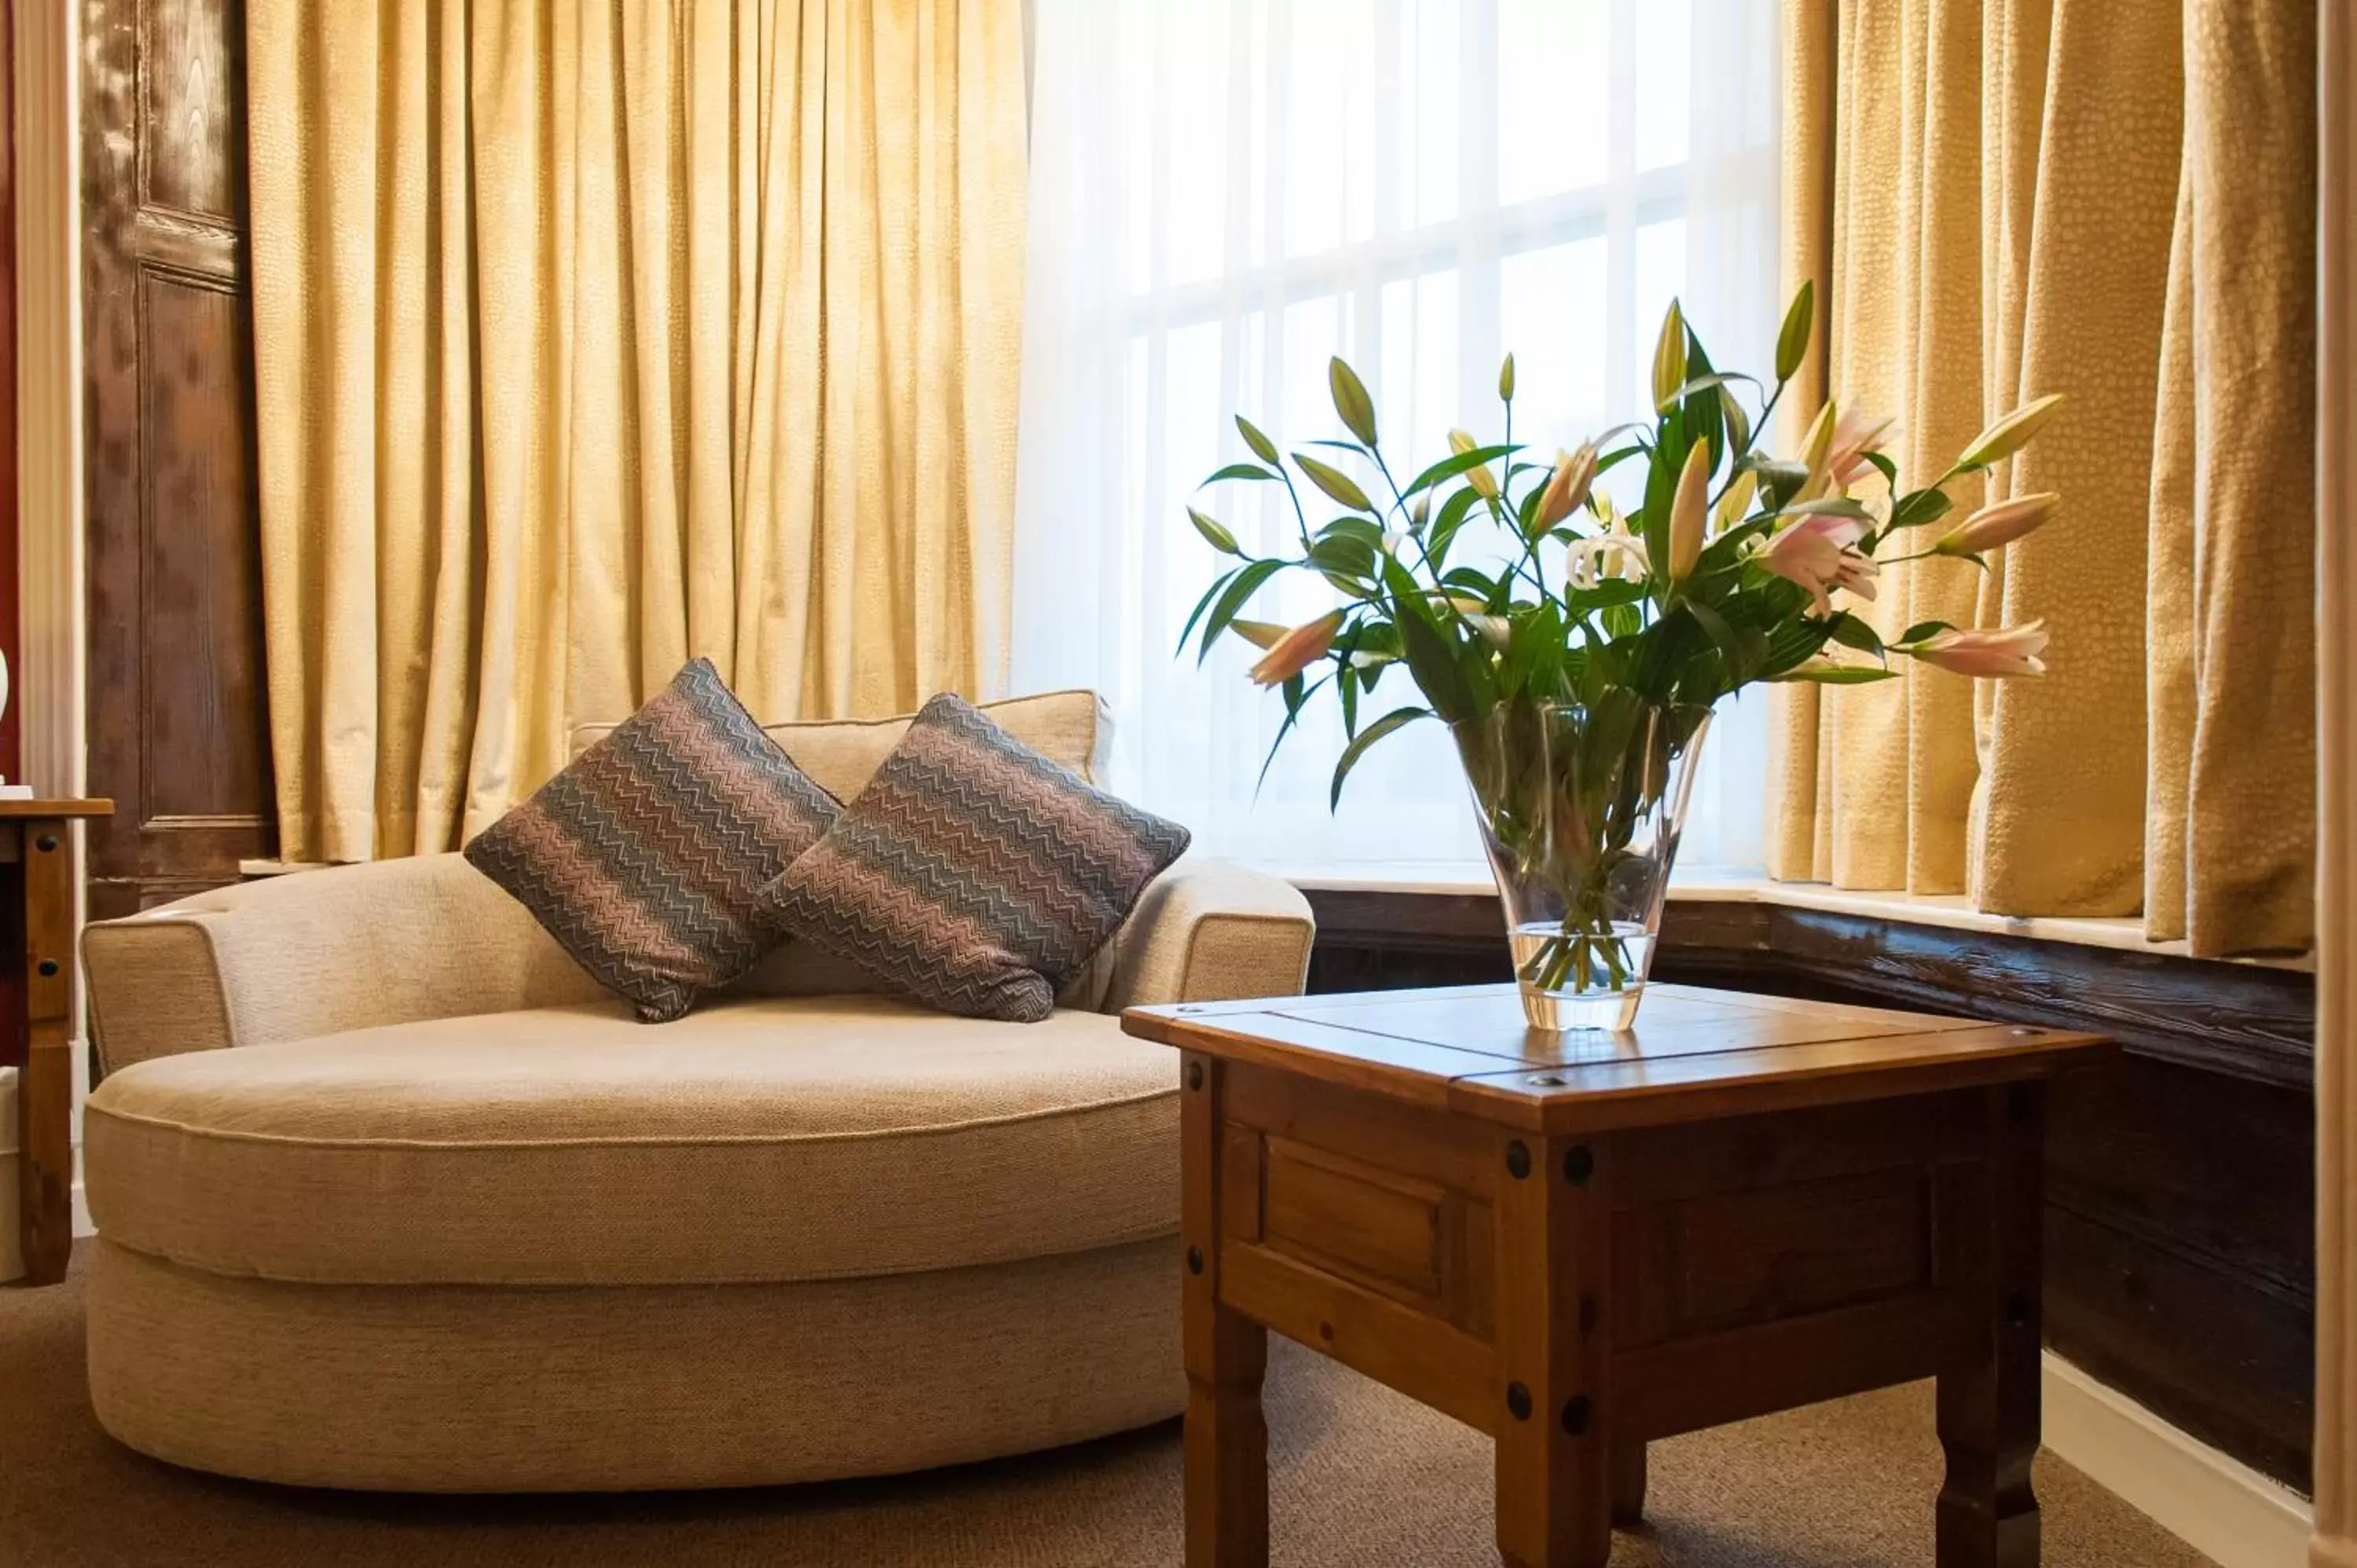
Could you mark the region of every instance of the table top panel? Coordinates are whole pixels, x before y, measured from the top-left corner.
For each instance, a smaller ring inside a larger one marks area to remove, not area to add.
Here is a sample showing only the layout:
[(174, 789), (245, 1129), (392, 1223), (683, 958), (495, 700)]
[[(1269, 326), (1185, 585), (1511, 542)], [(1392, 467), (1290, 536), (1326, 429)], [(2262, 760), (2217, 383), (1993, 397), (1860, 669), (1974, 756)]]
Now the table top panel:
[(0, 798), (0, 820), (88, 817), (103, 817), (113, 815), (115, 802), (106, 798)]
[(1748, 1099), (1792, 1100), (1795, 1087), (1820, 1084), (1824, 1098), (1906, 1090), (1900, 1080), (1919, 1075), (1927, 1088), (2034, 1076), (2109, 1046), (2101, 1036), (1886, 1009), (1671, 985), (1650, 986), (1632, 1031), (1552, 1032), (1528, 1027), (1514, 987), (1494, 985), (1147, 1007), (1124, 1015), (1128, 1032), (1178, 1047), (1268, 1065), (1402, 1099), (1536, 1126), (1597, 1122), (1604, 1102), (1684, 1097), (1728, 1106)]

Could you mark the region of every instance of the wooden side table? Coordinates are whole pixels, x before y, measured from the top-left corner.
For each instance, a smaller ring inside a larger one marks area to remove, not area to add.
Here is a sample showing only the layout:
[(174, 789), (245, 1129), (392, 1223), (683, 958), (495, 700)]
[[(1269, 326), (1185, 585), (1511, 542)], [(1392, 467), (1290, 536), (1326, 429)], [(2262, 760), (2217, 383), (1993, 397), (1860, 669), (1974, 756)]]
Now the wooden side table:
[(104, 799), (0, 800), (0, 908), (19, 921), (16, 940), (0, 948), (0, 966), (15, 980), (11, 1000), (21, 999), (18, 1016), (0, 1022), (0, 1066), (17, 1066), (18, 1229), (27, 1284), (55, 1283), (64, 1278), (71, 1250), (71, 1020), (76, 984), (76, 866), (71, 819), (111, 816), (113, 803)]
[(1501, 1556), (1519, 1568), (1602, 1568), (1614, 1524), (1641, 1517), (1648, 1441), (1932, 1375), (1947, 1472), (1935, 1513), (1940, 1568), (2032, 1568), (2040, 1548), (2029, 1466), (2039, 1445), (2041, 1166), (2047, 1078), (2110, 1048), (2096, 1036), (1683, 987), (1653, 987), (1632, 1035), (1560, 1035), (1526, 1029), (1513, 989), (1504, 986), (1133, 1008), (1125, 1028), (1182, 1049), (1186, 1537), (1189, 1568), (1264, 1568), (1269, 1549), (1265, 1434), (1259, 1393), (1271, 1327), (1494, 1436)]

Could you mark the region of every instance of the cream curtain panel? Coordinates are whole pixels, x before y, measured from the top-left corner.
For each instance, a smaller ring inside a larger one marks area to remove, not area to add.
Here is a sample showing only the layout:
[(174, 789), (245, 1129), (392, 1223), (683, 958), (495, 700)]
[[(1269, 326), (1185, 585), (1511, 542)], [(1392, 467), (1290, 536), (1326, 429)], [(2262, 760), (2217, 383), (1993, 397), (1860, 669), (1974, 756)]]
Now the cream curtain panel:
[(559, 0), (251, 0), (248, 39), (254, 316), (270, 701), (285, 855), (350, 861), (452, 847), (560, 767), (572, 723), (621, 716), (692, 656), (708, 655), (763, 720), (905, 711), (936, 689), (993, 694), (1005, 664), (1024, 225), (1025, 109), (1021, 0), (633, 0), (587, 6)]
[(2314, 0), (2195, 0), (2121, 10), (2092, 0), (1786, 0), (1786, 283), (1816, 278), (1828, 331), (1811, 375), (1846, 407), (1897, 416), (1901, 473), (1936, 472), (1989, 419), (2037, 394), (2067, 393), (2065, 412), (2030, 450), (1987, 483), (1953, 488), (1959, 512), (2007, 494), (2061, 490), (2064, 514), (1981, 573), (1943, 559), (1889, 569), (1871, 618), (1887, 635), (1924, 618), (1987, 625), (2044, 618), (2054, 636), (2044, 680), (1972, 685), (1931, 673), (1872, 687), (1779, 690), (1767, 854), (1772, 875), (1858, 888), (1967, 894), (1985, 910), (2015, 915), (2143, 916), (2149, 934), (2207, 954), (2306, 947), (2313, 932), (2314, 773)]

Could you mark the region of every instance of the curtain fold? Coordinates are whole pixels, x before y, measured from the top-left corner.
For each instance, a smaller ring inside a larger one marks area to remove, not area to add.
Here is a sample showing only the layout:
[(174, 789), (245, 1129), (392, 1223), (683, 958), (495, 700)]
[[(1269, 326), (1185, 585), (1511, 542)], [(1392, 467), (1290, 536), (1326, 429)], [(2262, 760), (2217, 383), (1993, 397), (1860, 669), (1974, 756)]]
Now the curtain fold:
[(792, 7), (713, 0), (337, 5), (253, 0), (247, 19), (253, 259), (267, 651), (283, 847), (289, 859), (353, 860), (453, 847), (562, 765), (572, 724), (622, 715), (692, 656), (709, 656), (764, 720), (907, 711), (936, 689), (996, 695), (1005, 672), (1022, 261), (1025, 120), (1020, 0), (813, 0)]
[(2061, 490), (2061, 520), (2004, 551), (1986, 574), (1941, 559), (1889, 567), (1868, 617), (1886, 636), (1928, 618), (1984, 626), (2045, 618), (2054, 639), (2045, 679), (1968, 686), (1930, 671), (1878, 686), (1795, 690), (1779, 695), (1769, 838), (1770, 875), (1853, 887), (1970, 896), (1981, 908), (2009, 915), (2144, 916), (2149, 935), (2208, 953), (2304, 948), (2313, 929), (2313, 6), (2299, 0), (2194, 0), (2141, 14), (2134, 28), (2089, 0), (1818, 0), (1787, 8), (1788, 77), (1831, 59), (1831, 83), (1786, 94), (1787, 284), (1813, 276), (1824, 301), (1825, 387), (1846, 408), (1896, 415), (1902, 473), (1937, 472), (1978, 427), (2034, 395), (2066, 393), (2064, 413), (2029, 451), (1981, 481), (1950, 487), (1958, 512), (2010, 494)]

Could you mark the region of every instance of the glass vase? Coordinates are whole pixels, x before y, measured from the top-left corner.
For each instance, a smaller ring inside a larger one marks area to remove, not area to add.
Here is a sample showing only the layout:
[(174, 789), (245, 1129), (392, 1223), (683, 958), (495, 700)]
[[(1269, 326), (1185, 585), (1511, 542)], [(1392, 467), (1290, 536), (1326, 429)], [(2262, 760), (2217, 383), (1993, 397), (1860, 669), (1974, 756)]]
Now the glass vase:
[(1552, 1030), (1629, 1029), (1636, 1015), (1650, 968), (1699, 750), (1711, 715), (1707, 707), (1650, 704), (1630, 692), (1614, 690), (1589, 705), (1509, 702), (1452, 727), (1500, 896), (1526, 1017), (1531, 1026)]

